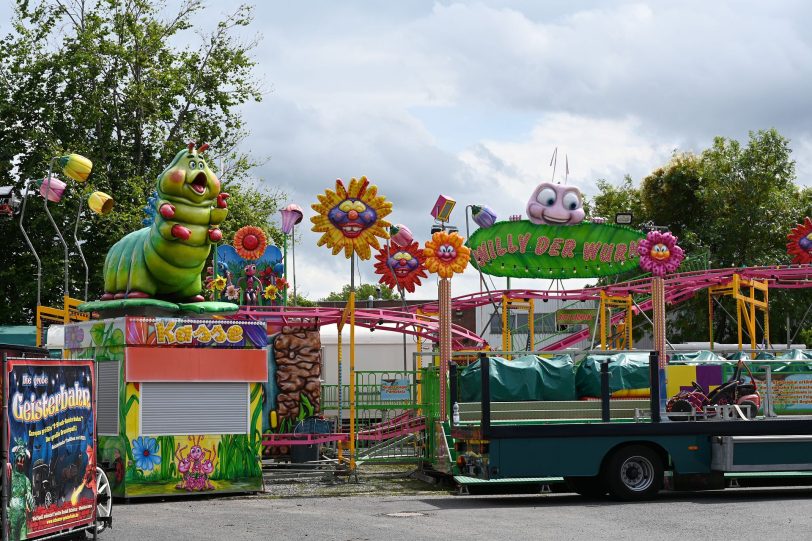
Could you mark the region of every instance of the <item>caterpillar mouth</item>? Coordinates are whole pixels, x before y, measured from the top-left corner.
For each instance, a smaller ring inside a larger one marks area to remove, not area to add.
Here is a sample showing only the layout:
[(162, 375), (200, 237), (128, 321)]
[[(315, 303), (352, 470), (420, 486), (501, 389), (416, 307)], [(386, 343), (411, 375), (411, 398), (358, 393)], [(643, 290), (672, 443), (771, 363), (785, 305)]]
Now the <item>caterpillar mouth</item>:
[(207, 175), (203, 172), (199, 172), (194, 178), (190, 185), (193, 190), (199, 194), (203, 194), (206, 190), (207, 186)]

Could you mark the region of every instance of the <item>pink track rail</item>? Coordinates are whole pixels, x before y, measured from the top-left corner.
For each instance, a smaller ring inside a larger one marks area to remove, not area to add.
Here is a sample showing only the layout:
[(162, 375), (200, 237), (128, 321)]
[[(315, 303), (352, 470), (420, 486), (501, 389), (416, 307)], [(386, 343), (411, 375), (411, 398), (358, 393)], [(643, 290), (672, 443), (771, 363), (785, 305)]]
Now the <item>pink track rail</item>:
[[(771, 288), (791, 289), (812, 287), (812, 265), (778, 265), (774, 266), (713, 269), (672, 274), (665, 278), (666, 302), (671, 305), (679, 304), (711, 286), (729, 283), (736, 272), (746, 279), (767, 281)], [(452, 310), (466, 310), (489, 304), (499, 304), (505, 293), (512, 298), (553, 299), (572, 301), (599, 301), (601, 291), (617, 296), (650, 294), (650, 279), (644, 278), (605, 286), (571, 290), (500, 290), (463, 295), (453, 299)], [(406, 311), (375, 309), (356, 309), (356, 326), (396, 332), (417, 336), (430, 341), (437, 341), (439, 334), (437, 318), (415, 314), (419, 309), (431, 313), (437, 311), (437, 302), (411, 306)], [(339, 322), (342, 314), (342, 308), (316, 307), (269, 307), (243, 306), (238, 313), (237, 317), (283, 325), (306, 325), (321, 326)], [(475, 350), (486, 346), (485, 340), (474, 332), (454, 324), (452, 331), (453, 350)], [(558, 350), (567, 348), (589, 337), (589, 332), (587, 328), (545, 346), (543, 350)], [(638, 305), (643, 312), (651, 309), (651, 302), (645, 301)], [(612, 321), (616, 322), (624, 316), (618, 314)]]
[(321, 444), (342, 441), (349, 441), (349, 434), (345, 433), (306, 434), (295, 433), (286, 433), (284, 434), (263, 434), (262, 445), (268, 447)]
[(408, 412), (394, 418), (357, 433), (357, 440), (364, 441), (379, 441), (407, 435), (422, 431), (426, 428), (425, 418), (421, 416), (417, 416), (412, 412)]

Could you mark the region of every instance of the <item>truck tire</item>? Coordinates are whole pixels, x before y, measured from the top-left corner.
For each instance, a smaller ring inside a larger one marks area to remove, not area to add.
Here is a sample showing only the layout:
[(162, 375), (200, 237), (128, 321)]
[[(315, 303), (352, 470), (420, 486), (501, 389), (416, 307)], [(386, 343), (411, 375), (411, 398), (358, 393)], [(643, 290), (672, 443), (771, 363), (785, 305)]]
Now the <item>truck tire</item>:
[(616, 450), (608, 459), (603, 469), (603, 480), (609, 492), (614, 498), (625, 501), (638, 501), (651, 499), (656, 496), (662, 487), (664, 472), (662, 461), (656, 452), (648, 447), (640, 445), (629, 445)]
[(600, 498), (606, 495), (608, 491), (603, 480), (600, 476), (582, 476), (577, 477), (564, 477), (565, 482), (571, 491), (587, 498)]

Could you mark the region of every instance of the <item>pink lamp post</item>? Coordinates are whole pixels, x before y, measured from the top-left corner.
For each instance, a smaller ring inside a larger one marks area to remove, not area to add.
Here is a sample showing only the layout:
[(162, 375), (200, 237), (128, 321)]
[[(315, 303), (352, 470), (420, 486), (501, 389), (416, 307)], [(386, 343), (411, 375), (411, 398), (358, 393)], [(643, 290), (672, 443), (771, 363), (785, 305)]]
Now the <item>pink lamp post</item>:
[[(303, 212), (300, 206), (296, 204), (290, 204), (283, 208), (280, 212), (282, 216), (282, 221), (281, 228), (284, 235), (284, 277), (287, 282), (288, 269), (287, 258), (287, 238), (291, 235), (291, 247), (293, 264), (294, 268), (293, 275), (293, 299), (296, 300), (295, 254), (295, 240), (293, 236), (294, 227), (303, 220)], [(283, 297), (284, 306), (287, 306), (287, 289), (284, 290)]]

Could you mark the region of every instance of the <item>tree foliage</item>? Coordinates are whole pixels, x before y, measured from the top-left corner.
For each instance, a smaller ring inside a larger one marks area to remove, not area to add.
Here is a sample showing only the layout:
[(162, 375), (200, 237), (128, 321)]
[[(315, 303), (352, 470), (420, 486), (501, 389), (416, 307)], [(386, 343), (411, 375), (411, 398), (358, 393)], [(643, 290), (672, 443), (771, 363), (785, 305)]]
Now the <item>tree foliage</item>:
[[(77, 233), (90, 269), (90, 299), (101, 293), (103, 259), (108, 248), (125, 234), (142, 226), (143, 208), (160, 172), (188, 141), (208, 142), (211, 148), (205, 157), (223, 179), (224, 191), (231, 192), (231, 217), (222, 225), (227, 239), (237, 227), (250, 223), (266, 227), (278, 242), (282, 238), (268, 226), (281, 194), (263, 194), (246, 182), (255, 161), (238, 149), (247, 132), (238, 106), (263, 96), (253, 75), (252, 42), (240, 40), (251, 20), (251, 8), (242, 5), (209, 28), (195, 28), (191, 21), (204, 10), (200, 0), (185, 0), (175, 9), (146, 0), (52, 1), (33, 2), (17, 0), (12, 32), (0, 39), (0, 185), (13, 185), (20, 194), (26, 181), (44, 178), (50, 158), (75, 151), (93, 160), (95, 166), (86, 187), (72, 182), (62, 203), (50, 205), (56, 221), (70, 243), (70, 296), (83, 297), (83, 269), (72, 236), (80, 198), (97, 189), (111, 194), (116, 202), (114, 212), (102, 218), (85, 213)], [(17, 223), (0, 222), (0, 234), (8, 241), (0, 256), (0, 287), (5, 298), (14, 298), (16, 302), (0, 306), (0, 323), (31, 321), (35, 302), (34, 260), (21, 237)], [(25, 226), (43, 261), (43, 304), (61, 305), (63, 253), (42, 210), (42, 200), (36, 192), (29, 198)], [(193, 40), (200, 43), (179, 45)]]
[[(637, 188), (628, 176), (618, 188), (605, 181), (598, 182), (599, 192), (591, 203), (596, 215), (613, 216), (614, 212), (633, 210), (637, 227), (649, 223), (668, 227), (678, 238), (688, 257), (707, 252), (713, 267), (736, 267), (785, 264), (790, 262), (786, 249), (786, 235), (793, 226), (809, 213), (812, 194), (808, 189), (801, 190), (795, 183), (795, 166), (788, 141), (773, 129), (750, 133), (746, 145), (729, 138), (716, 137), (711, 147), (698, 154), (674, 154), (669, 162), (644, 178)], [(703, 293), (680, 307), (670, 319), (670, 338), (674, 340), (708, 340), (707, 297)], [(805, 292), (773, 290), (770, 295), (771, 338), (781, 341), (786, 335), (786, 315), (798, 326), (812, 295)], [(716, 340), (735, 341), (735, 321), (728, 316), (735, 313), (735, 305), (726, 299), (715, 311), (714, 331)]]
[[(373, 284), (365, 283), (356, 287), (356, 302), (364, 301), (371, 297), (374, 299), (379, 299), (378, 290), (380, 290), (380, 298), (384, 300), (389, 300), (398, 298), (397, 294), (390, 288), (383, 284)], [(332, 292), (322, 300), (335, 302), (342, 301), (346, 301), (349, 299), (350, 289), (350, 284), (345, 284), (342, 288), (340, 292)]]

